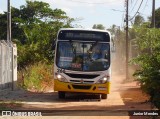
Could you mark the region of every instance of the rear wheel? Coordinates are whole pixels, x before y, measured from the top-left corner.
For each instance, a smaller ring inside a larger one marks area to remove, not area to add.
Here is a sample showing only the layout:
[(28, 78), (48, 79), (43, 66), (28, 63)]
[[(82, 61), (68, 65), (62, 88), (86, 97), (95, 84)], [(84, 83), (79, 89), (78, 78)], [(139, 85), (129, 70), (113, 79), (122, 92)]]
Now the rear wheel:
[(58, 94), (59, 99), (64, 99), (65, 97), (65, 92), (61, 91), (59, 91)]
[(101, 98), (103, 99), (107, 99), (107, 94), (101, 94)]

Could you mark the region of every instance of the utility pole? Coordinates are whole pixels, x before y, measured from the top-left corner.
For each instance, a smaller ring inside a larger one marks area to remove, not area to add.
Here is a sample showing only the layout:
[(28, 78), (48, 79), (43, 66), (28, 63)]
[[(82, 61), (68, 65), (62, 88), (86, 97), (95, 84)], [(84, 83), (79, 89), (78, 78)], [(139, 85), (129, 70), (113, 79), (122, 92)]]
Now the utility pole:
[(155, 0), (153, 0), (152, 5), (152, 20), (151, 27), (154, 28), (155, 28)]
[(7, 4), (8, 9), (7, 16), (7, 41), (10, 42), (11, 40), (11, 13), (10, 0), (8, 0), (8, 6)]
[(124, 1), (127, 3), (125, 3), (126, 5), (126, 21), (125, 19), (126, 23), (126, 79), (129, 79), (129, 74), (128, 61), (129, 57), (128, 59), (129, 55), (129, 51), (127, 50), (129, 50), (128, 45), (128, 14), (129, 4), (129, 0)]
[(11, 53), (13, 52), (11, 40), (11, 9), (10, 0), (6, 1), (8, 2), (7, 5), (8, 10), (7, 13), (7, 36), (8, 50), (8, 56), (9, 60), (8, 65), (8, 78), (10, 79), (11, 77), (12, 81), (12, 85), (11, 83), (12, 87), (12, 90), (14, 90), (14, 83), (13, 74), (14, 76), (13, 71), (13, 67), (14, 63), (13, 65), (13, 59), (11, 58), (13, 54)]

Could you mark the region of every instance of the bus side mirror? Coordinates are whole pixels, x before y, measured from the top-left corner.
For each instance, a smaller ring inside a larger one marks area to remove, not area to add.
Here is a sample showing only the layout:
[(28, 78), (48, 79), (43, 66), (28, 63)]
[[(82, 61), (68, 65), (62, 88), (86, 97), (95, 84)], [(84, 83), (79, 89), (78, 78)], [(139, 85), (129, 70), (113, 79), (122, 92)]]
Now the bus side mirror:
[(56, 39), (54, 39), (52, 43), (52, 50), (55, 50), (56, 44)]

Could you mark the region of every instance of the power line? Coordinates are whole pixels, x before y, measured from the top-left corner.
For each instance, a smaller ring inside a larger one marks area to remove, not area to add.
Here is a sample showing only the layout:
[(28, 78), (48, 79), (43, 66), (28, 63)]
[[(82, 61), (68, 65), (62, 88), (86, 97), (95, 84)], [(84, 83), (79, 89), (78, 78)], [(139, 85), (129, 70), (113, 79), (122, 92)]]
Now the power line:
[(133, 19), (137, 14), (138, 12), (139, 14), (139, 9), (140, 9), (143, 2), (143, 0), (142, 0), (137, 11), (133, 16), (133, 17), (129, 19), (129, 21)]
[(67, 0), (70, 1), (79, 3), (92, 4), (106, 4), (116, 2), (116, 0), (111, 2), (112, 1), (108, 2), (96, 2), (98, 3), (84, 1), (74, 0)]
[(144, 8), (141, 10), (144, 11), (147, 5), (148, 1), (149, 0), (146, 0), (146, 2)]
[[(126, 26), (124, 24), (125, 18), (125, 14), (123, 12), (122, 16), (122, 20), (121, 27), (122, 27)], [(126, 3), (125, 1), (124, 6), (124, 10), (125, 12)]]
[(143, 14), (145, 13), (137, 12), (141, 15), (144, 16), (148, 16), (148, 14)]
[(111, 9), (111, 10), (121, 12), (126, 12), (124, 11), (115, 9)]
[(134, 0), (130, 0), (130, 1), (131, 7), (133, 2), (134, 4)]
[(124, 27), (124, 20), (125, 14), (122, 15), (122, 20), (121, 27)]
[(139, 0), (137, 0), (134, 5), (130, 12), (131, 13), (134, 9), (138, 1)]
[[(74, 0), (67, 0), (70, 1), (79, 3), (90, 4), (106, 4), (116, 2), (116, 0), (111, 2), (112, 1), (108, 2), (103, 2), (95, 3), (82, 1)], [(121, 10), (116, 9), (107, 9), (109, 10), (121, 12), (126, 12)]]

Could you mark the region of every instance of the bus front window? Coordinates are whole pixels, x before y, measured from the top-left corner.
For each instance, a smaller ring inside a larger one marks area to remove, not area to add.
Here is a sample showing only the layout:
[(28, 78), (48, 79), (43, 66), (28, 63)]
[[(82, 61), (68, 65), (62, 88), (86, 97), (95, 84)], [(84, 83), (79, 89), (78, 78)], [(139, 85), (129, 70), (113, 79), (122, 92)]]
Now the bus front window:
[(110, 60), (109, 62), (110, 56), (109, 44), (107, 43), (97, 43), (93, 45), (93, 43), (75, 42), (69, 42), (59, 41), (58, 44), (57, 50), (57, 54), (56, 63), (59, 68), (60, 68), (77, 71), (101, 71), (106, 70), (108, 69), (110, 65)]

